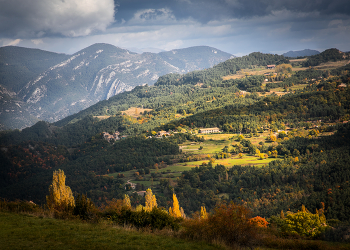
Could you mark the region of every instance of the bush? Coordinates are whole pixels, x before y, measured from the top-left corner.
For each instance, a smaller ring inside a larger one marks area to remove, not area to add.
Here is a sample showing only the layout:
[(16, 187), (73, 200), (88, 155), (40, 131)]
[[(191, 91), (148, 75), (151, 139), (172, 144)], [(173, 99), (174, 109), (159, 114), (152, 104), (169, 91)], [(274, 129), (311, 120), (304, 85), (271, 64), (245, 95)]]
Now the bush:
[(168, 227), (174, 230), (178, 230), (180, 226), (179, 227), (179, 222), (183, 219), (177, 219), (170, 216), (166, 210), (156, 207), (155, 207), (150, 211), (146, 211), (144, 208), (139, 211), (133, 211), (124, 207), (120, 212), (115, 212), (114, 214), (110, 214), (109, 217), (115, 222), (122, 225), (127, 224), (135, 226), (137, 228), (143, 228), (148, 227), (152, 229), (152, 230), (157, 229), (161, 230), (162, 229)]
[(295, 213), (290, 212), (286, 215), (284, 220), (284, 224), (282, 228), (282, 231), (289, 234), (296, 234), (302, 236), (310, 237), (314, 237), (320, 235), (326, 228), (326, 219), (322, 213), (320, 217), (318, 213), (314, 214), (310, 212), (302, 205), (302, 210)]
[(250, 211), (245, 207), (231, 203), (227, 205), (224, 203), (219, 205), (215, 208), (213, 213), (209, 215), (207, 219), (201, 219), (199, 215), (192, 219), (185, 220), (183, 224), (184, 227), (183, 236), (193, 239), (204, 240), (208, 242), (216, 241), (219, 242), (223, 242), (230, 246), (239, 245), (246, 246), (252, 244), (257, 238), (257, 226), (253, 223), (250, 222)]
[(90, 220), (96, 218), (98, 212), (93, 202), (85, 195), (77, 194), (75, 202), (75, 206), (73, 210), (73, 215), (79, 216), (81, 219), (86, 220)]
[(19, 201), (21, 200), (14, 201), (10, 201), (0, 200), (0, 211), (5, 211), (19, 213), (41, 213), (42, 211), (41, 207), (30, 201)]
[(335, 228), (329, 227), (323, 232), (322, 237), (323, 239), (328, 241), (343, 242), (350, 242), (350, 224), (348, 223), (349, 224), (344, 224), (339, 226)]

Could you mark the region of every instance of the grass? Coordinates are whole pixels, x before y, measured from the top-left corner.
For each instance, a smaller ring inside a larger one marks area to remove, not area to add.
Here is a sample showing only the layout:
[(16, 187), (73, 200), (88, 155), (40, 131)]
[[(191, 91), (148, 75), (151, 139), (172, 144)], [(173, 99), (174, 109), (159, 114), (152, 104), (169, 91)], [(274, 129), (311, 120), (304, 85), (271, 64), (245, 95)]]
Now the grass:
[(30, 215), (8, 213), (0, 212), (0, 249), (4, 250), (25, 249), (100, 249), (106, 250), (111, 249), (180, 249), (184, 250), (189, 249), (224, 249), (219, 246), (210, 245), (200, 242), (192, 242), (169, 236), (159, 235), (116, 227), (106, 223), (99, 223), (95, 224), (85, 223), (78, 220), (74, 221), (35, 217)]
[(235, 74), (231, 75), (229, 75), (222, 77), (223, 80), (238, 79), (246, 77), (248, 74), (248, 76), (257, 75), (261, 75), (267, 73), (275, 73), (275, 70), (273, 69), (268, 69), (265, 67), (256, 67), (258, 68), (250, 69), (243, 69), (239, 71)]
[[(276, 160), (276, 158), (269, 158), (261, 160), (257, 158), (259, 157), (247, 155), (243, 155), (242, 159), (237, 156), (231, 157), (233, 158), (220, 159), (216, 159), (214, 163), (214, 165), (220, 164), (225, 166), (227, 167), (231, 167), (235, 165), (249, 166), (250, 165), (258, 166), (262, 166), (267, 164), (272, 161)], [(204, 160), (200, 161), (194, 161), (182, 163), (178, 163), (173, 166), (181, 167), (181, 166), (189, 168), (197, 167), (201, 165), (203, 163), (208, 163), (208, 160)]]
[[(209, 154), (211, 156), (222, 151), (225, 146), (229, 146), (229, 150), (231, 149), (232, 145), (240, 143), (234, 140), (239, 136), (236, 134), (229, 134), (221, 133), (219, 134), (210, 134), (198, 135), (204, 137), (205, 141), (203, 142), (191, 142), (187, 141), (179, 146), (183, 153), (181, 157), (185, 159), (196, 157), (203, 160), (195, 161), (191, 160), (187, 162), (180, 163), (176, 163), (157, 169), (150, 169), (150, 173), (150, 174), (143, 175), (144, 180), (135, 180), (135, 175), (136, 169), (128, 171), (122, 172), (125, 181), (130, 180), (131, 183), (143, 184), (146, 189), (152, 186), (154, 187), (160, 183), (158, 179), (153, 181), (153, 186), (152, 184), (151, 173), (157, 173), (162, 175), (156, 178), (169, 178), (175, 181), (177, 177), (181, 176), (182, 172), (201, 165), (203, 163), (207, 163), (210, 161), (206, 158)], [(230, 168), (235, 165), (250, 166), (262, 166), (267, 164), (272, 161), (276, 160), (276, 158), (269, 158), (261, 160), (256, 156), (243, 154), (243, 158), (239, 158), (238, 155), (233, 155), (232, 157), (224, 159), (215, 159), (214, 165), (220, 164)], [(267, 146), (271, 143), (265, 143), (265, 140), (269, 132), (265, 132), (256, 137), (247, 138), (255, 145), (257, 145), (261, 142), (264, 142)], [(113, 173), (108, 175), (116, 178), (119, 173)], [(203, 146), (203, 150), (199, 150), (199, 146)]]
[(132, 117), (135, 118), (137, 118), (143, 115), (144, 111), (145, 111), (149, 112), (153, 110), (151, 109), (146, 109), (134, 107), (130, 107), (128, 110), (124, 111), (122, 111), (122, 113)]
[(94, 118), (98, 118), (100, 120), (104, 120), (109, 118), (111, 116), (105, 115), (103, 116), (93, 116)]

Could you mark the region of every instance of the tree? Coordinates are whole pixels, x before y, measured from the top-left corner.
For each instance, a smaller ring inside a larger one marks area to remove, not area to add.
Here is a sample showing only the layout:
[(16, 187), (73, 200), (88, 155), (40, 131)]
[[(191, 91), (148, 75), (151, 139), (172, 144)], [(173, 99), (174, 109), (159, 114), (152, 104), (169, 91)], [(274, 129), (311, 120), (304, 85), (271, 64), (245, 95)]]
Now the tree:
[(268, 223), (269, 224), (266, 220), (266, 219), (259, 216), (257, 216), (255, 217), (250, 219), (250, 222), (254, 224), (258, 227), (265, 228), (267, 228)]
[(174, 217), (177, 218), (182, 217), (178, 200), (175, 194), (173, 194), (173, 207), (170, 207), (169, 210), (169, 214)]
[(207, 219), (208, 217), (208, 216), (205, 206), (201, 206), (201, 211), (200, 215), (201, 219)]
[(304, 205), (302, 205), (302, 210), (297, 212), (298, 213), (293, 213), (289, 212), (285, 217), (284, 221), (284, 225), (282, 229), (284, 232), (301, 235), (311, 237), (318, 235), (326, 228), (326, 219), (323, 213), (321, 211), (321, 217), (316, 209), (316, 214), (313, 214), (306, 209)]
[(65, 183), (66, 176), (64, 175), (64, 171), (59, 169), (58, 171), (54, 171), (53, 174), (53, 179), (52, 183), (49, 188), (49, 194), (50, 195), (46, 196), (47, 205), (50, 210), (64, 210), (75, 207), (75, 203), (73, 195), (71, 190), (70, 187), (66, 186)]
[(123, 202), (123, 206), (129, 209), (131, 209), (131, 204), (129, 196), (126, 194), (124, 196)]
[(86, 220), (93, 218), (94, 214), (96, 211), (96, 209), (94, 203), (90, 200), (92, 199), (87, 198), (87, 196), (83, 194), (77, 194), (75, 201), (75, 206), (73, 210), (73, 214), (79, 216), (81, 219)]
[(151, 210), (155, 207), (157, 207), (157, 203), (155, 195), (154, 196), (151, 189), (147, 189), (146, 191), (145, 198), (146, 202), (145, 200), (145, 210), (148, 211), (153, 211)]

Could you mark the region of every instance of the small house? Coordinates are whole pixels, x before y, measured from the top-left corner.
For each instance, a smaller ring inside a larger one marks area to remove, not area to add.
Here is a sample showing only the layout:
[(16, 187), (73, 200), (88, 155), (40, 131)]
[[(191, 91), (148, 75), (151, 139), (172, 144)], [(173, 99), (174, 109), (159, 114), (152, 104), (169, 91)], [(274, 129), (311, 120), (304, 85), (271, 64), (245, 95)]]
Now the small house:
[(214, 133), (219, 133), (220, 131), (220, 129), (216, 127), (212, 128), (205, 128), (199, 129), (199, 133), (205, 134)]

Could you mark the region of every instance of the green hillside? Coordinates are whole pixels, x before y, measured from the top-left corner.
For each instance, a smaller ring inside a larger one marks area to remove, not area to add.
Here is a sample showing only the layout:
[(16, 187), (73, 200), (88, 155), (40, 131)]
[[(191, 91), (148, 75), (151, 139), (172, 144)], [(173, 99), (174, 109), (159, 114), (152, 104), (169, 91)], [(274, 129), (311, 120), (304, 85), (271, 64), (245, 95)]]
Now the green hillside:
[(13, 46), (0, 47), (0, 79), (1, 85), (12, 91), (17, 92), (26, 84), (33, 78), (44, 71), (52, 66), (57, 64), (69, 57), (68, 55), (50, 52), (37, 49), (31, 49)]
[[(130, 183), (135, 183), (137, 192), (151, 187), (157, 195), (159, 205), (168, 208), (175, 191), (186, 214), (191, 214), (204, 205), (210, 212), (219, 201), (233, 201), (249, 208), (254, 215), (271, 218), (283, 211), (298, 211), (303, 203), (312, 212), (323, 207), (327, 220), (350, 221), (349, 184), (350, 179), (348, 138), (350, 129), (349, 124), (350, 115), (349, 64), (331, 70), (312, 68), (294, 71), (283, 56), (253, 53), (244, 57), (231, 59), (210, 69), (183, 74), (169, 74), (159, 78), (155, 86), (140, 86), (94, 105), (87, 109), (53, 124), (41, 122), (21, 131), (7, 131), (0, 134), (0, 159), (3, 164), (0, 170), (0, 197), (11, 199), (30, 199), (39, 203), (44, 203), (53, 170), (63, 169), (67, 176), (67, 184), (76, 192), (87, 194), (96, 204), (101, 205), (114, 198), (120, 198), (129, 193), (133, 207), (143, 202), (144, 198), (135, 193)], [(268, 63), (277, 65), (275, 70), (266, 74), (248, 75), (227, 79), (222, 77), (235, 75), (238, 71), (265, 67)], [(117, 131), (123, 139), (108, 143), (103, 137), (103, 132), (113, 133)], [(206, 135), (198, 133), (200, 129), (216, 127), (222, 131), (218, 134)], [(325, 52), (319, 62), (332, 61), (332, 57)], [(169, 135), (156, 137), (157, 132), (168, 131)]]

